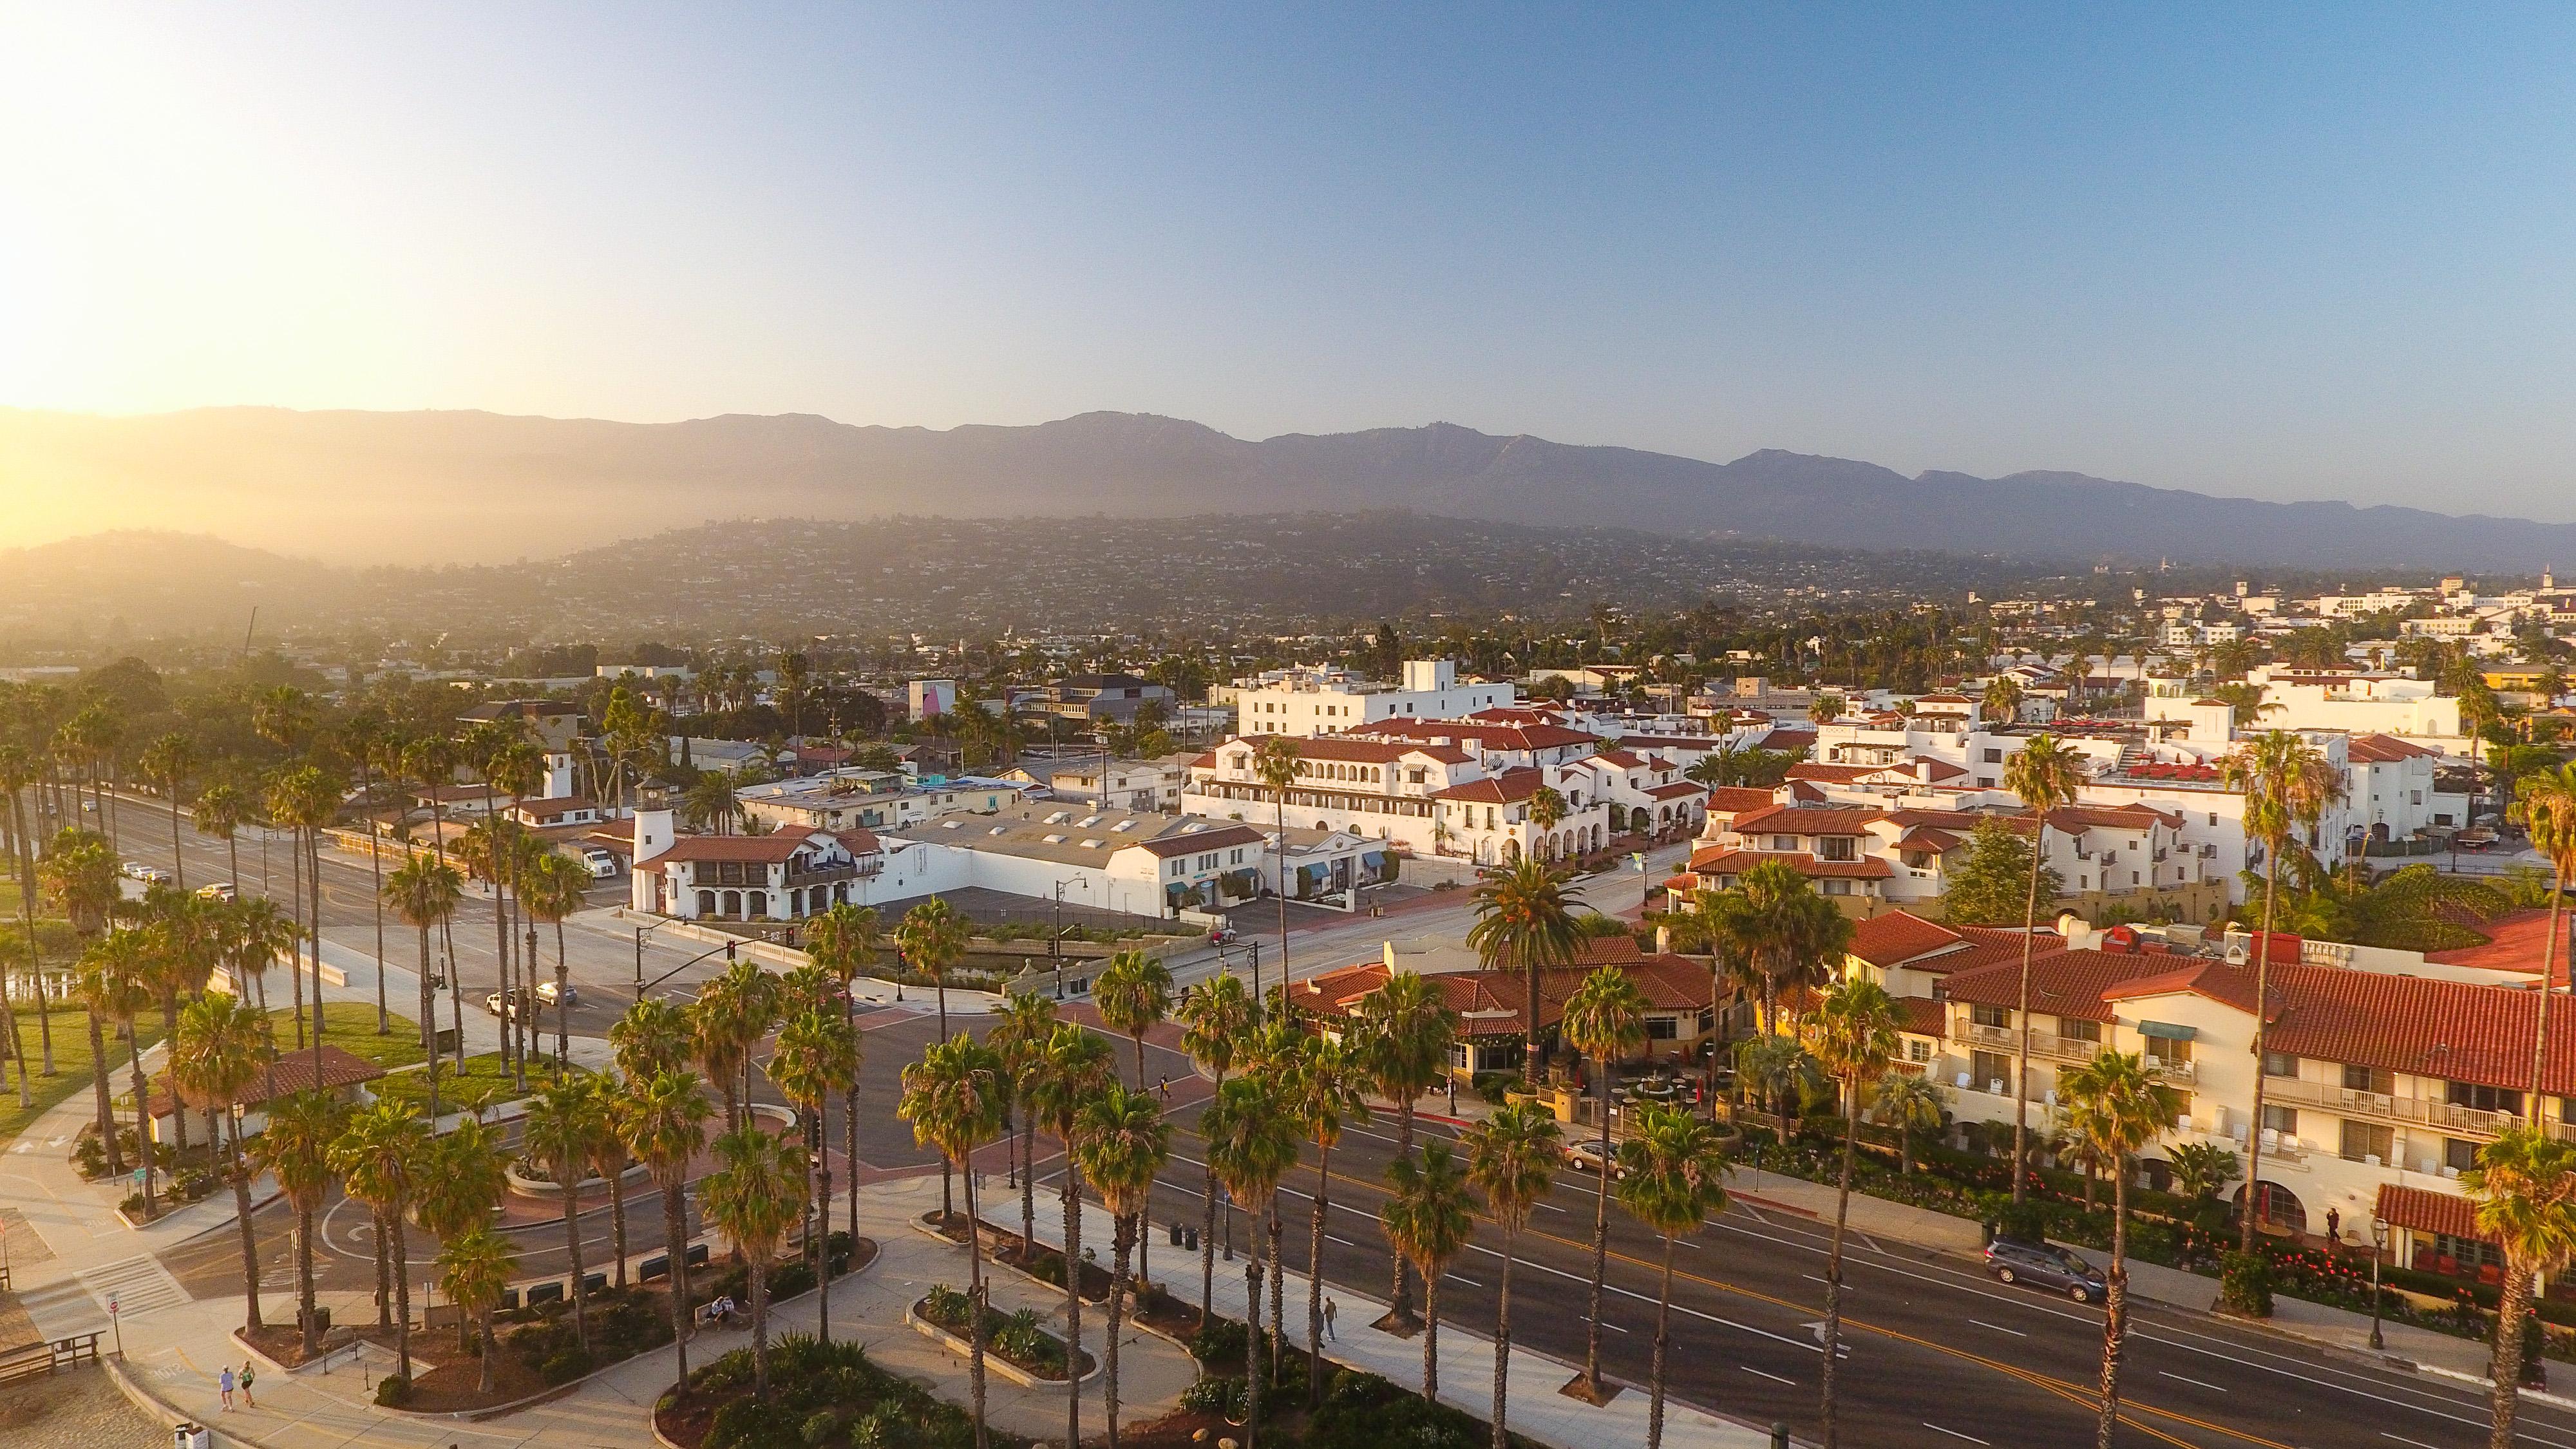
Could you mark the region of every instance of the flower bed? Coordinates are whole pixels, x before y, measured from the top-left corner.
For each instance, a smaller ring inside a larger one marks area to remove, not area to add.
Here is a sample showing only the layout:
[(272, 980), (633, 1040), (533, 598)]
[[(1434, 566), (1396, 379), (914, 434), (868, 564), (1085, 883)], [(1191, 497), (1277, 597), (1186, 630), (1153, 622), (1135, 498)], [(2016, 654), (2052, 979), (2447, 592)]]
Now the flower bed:
[[(987, 1352), (1026, 1376), (1040, 1381), (1060, 1383), (1068, 1377), (1067, 1348), (1063, 1340), (1041, 1327), (1038, 1312), (1025, 1308), (1006, 1314), (987, 1305), (981, 1314)], [(969, 1295), (942, 1283), (912, 1305), (912, 1316), (946, 1334), (962, 1352), (970, 1346), (971, 1323)], [(1087, 1378), (1094, 1370), (1093, 1356), (1082, 1352), (1075, 1374)]]
[[(840, 1339), (825, 1345), (803, 1334), (784, 1334), (773, 1344), (770, 1356), (771, 1401), (763, 1405), (754, 1396), (754, 1366), (749, 1348), (731, 1350), (692, 1375), (688, 1399), (676, 1400), (667, 1392), (654, 1407), (654, 1426), (660, 1435), (683, 1449), (875, 1449), (879, 1446), (920, 1446), (924, 1449), (964, 1449), (974, 1443), (973, 1427), (966, 1411), (875, 1365), (860, 1345)], [(1026, 1442), (996, 1433), (991, 1442), (1006, 1449)]]

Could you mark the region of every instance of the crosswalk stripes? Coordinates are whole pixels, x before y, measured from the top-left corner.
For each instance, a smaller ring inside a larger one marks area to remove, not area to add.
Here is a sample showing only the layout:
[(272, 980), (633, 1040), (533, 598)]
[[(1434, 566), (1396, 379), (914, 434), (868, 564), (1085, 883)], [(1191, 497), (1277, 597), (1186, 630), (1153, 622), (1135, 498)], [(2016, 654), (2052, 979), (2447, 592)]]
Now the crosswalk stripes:
[(103, 1312), (112, 1296), (118, 1301), (120, 1315), (127, 1318), (193, 1301), (192, 1297), (154, 1256), (146, 1254), (105, 1265), (76, 1275)]

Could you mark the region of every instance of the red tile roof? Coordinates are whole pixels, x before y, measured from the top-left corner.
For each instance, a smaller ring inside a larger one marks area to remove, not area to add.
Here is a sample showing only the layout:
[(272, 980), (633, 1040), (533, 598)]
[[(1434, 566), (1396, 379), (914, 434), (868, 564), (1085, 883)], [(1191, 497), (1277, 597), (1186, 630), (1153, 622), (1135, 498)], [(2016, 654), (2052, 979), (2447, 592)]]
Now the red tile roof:
[(1905, 996), (1896, 998), (1900, 1019), (1900, 1030), (1911, 1034), (1939, 1038), (1946, 1036), (1946, 1013), (1941, 1001), (1925, 997)]
[(1941, 924), (1904, 911), (1892, 911), (1855, 924), (1848, 952), (1871, 964), (1884, 968), (1896, 966), (1914, 957), (1961, 944), (1964, 938), (1957, 932)]
[(2495, 1241), (2477, 1228), (2474, 1203), (2462, 1195), (2383, 1182), (2378, 1189), (2376, 1215), (2392, 1226), (2468, 1239)]
[(1711, 790), (1709, 807), (1712, 812), (1741, 812), (1766, 808), (1777, 803), (1773, 791), (1747, 787), (1718, 787)]
[(1852, 783), (1864, 777), (1878, 773), (1888, 767), (1875, 765), (1833, 764), (1813, 762), (1802, 762), (1788, 767), (1784, 778), (1791, 781), (1820, 781), (1836, 783)]
[(1510, 724), (1482, 724), (1448, 720), (1397, 718), (1375, 721), (1354, 727), (1350, 734), (1382, 736), (1439, 744), (1455, 744), (1474, 739), (1488, 750), (1524, 751), (1596, 744), (1598, 736), (1548, 723)]
[[(2115, 1013), (2103, 998), (2106, 990), (2138, 977), (2169, 974), (2172, 957), (2110, 953), (2094, 950), (2064, 950), (2036, 956), (2032, 964), (2030, 999), (2032, 1011), (2101, 1022), (2113, 1021)], [(1978, 1005), (2016, 1007), (2019, 1001), (2020, 973), (2017, 956), (1979, 969), (1952, 972), (1941, 985), (1943, 997)]]
[[(2524, 972), (2537, 976), (2547, 936), (2549, 911), (2537, 908), (2507, 913), (2471, 926), (2489, 938), (2485, 943), (2426, 954), (2428, 962)], [(2564, 984), (2567, 979), (2567, 942), (2561, 938), (2554, 984)]]
[(1532, 798), (1544, 782), (1543, 771), (1532, 767), (1520, 767), (1480, 780), (1454, 785), (1433, 793), (1429, 798), (1474, 803), (1503, 804), (1515, 803)]
[(1697, 796), (1705, 793), (1705, 787), (1686, 781), (1678, 781), (1647, 788), (1642, 792), (1649, 798), (1661, 801)]
[[(316, 1083), (313, 1050), (306, 1048), (286, 1051), (246, 1088), (241, 1100), (245, 1106), (256, 1107), (278, 1097), (313, 1088)], [(373, 1081), (388, 1075), (382, 1067), (326, 1042), (321, 1049), (320, 1085), (327, 1090)], [(155, 1117), (168, 1115), (173, 1108), (169, 1080), (166, 1072), (150, 1080), (150, 1113)]]
[(1853, 861), (1825, 861), (1806, 854), (1744, 850), (1727, 850), (1713, 856), (1694, 856), (1690, 870), (1701, 875), (1740, 875), (1766, 859), (1783, 861), (1808, 878), (1884, 879), (1892, 877), (1893, 869), (1885, 859), (1869, 857)]
[(2415, 757), (2439, 757), (2440, 751), (2421, 746), (2384, 734), (2361, 734), (2352, 736), (2347, 745), (2348, 757), (2353, 761), (2365, 763), (2391, 763)]
[(1871, 822), (1881, 819), (1884, 813), (1872, 807), (1773, 806), (1769, 809), (1746, 812), (1735, 817), (1733, 828), (1740, 833), (1754, 832), (1799, 835), (1860, 835)]

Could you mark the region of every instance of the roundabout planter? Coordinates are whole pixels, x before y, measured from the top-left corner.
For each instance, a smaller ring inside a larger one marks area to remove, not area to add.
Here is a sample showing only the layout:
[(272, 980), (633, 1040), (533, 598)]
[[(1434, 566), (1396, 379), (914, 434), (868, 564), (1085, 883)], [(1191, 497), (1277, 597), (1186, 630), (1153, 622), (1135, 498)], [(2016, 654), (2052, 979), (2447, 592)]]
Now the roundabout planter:
[[(968, 1340), (932, 1321), (921, 1312), (925, 1300), (917, 1300), (905, 1309), (905, 1321), (924, 1337), (962, 1358), (972, 1358), (972, 1345)], [(988, 1338), (984, 1356), (987, 1369), (1023, 1387), (1036, 1388), (1062, 1387), (1067, 1380), (1046, 1378), (1022, 1368), (1000, 1354)], [(1099, 1376), (1103, 1367), (1097, 1356), (1084, 1355), (1077, 1344), (1069, 1348), (1069, 1358), (1091, 1357), (1091, 1367), (1075, 1382), (1086, 1383)]]
[[(522, 1159), (513, 1158), (505, 1166), (505, 1177), (509, 1190), (517, 1195), (533, 1199), (559, 1199), (564, 1191), (562, 1186), (546, 1179), (529, 1175), (521, 1166)], [(627, 1168), (620, 1175), (620, 1180), (631, 1188), (641, 1179), (649, 1175), (649, 1167), (639, 1162)], [(606, 1178), (588, 1177), (576, 1184), (574, 1190), (577, 1194), (604, 1190), (608, 1187)]]

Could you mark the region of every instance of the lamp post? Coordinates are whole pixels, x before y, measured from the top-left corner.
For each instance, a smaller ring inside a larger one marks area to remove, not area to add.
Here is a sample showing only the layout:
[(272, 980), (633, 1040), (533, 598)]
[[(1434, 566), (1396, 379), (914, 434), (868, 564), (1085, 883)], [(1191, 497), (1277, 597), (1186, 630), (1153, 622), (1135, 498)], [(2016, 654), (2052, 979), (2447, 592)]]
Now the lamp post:
[(2387, 1224), (2375, 1213), (2370, 1220), (2372, 1243), (2374, 1250), (2372, 1280), (2372, 1318), (2369, 1345), (2375, 1351), (2383, 1350), (2381, 1289), (2380, 1284), (2384, 1229)]

